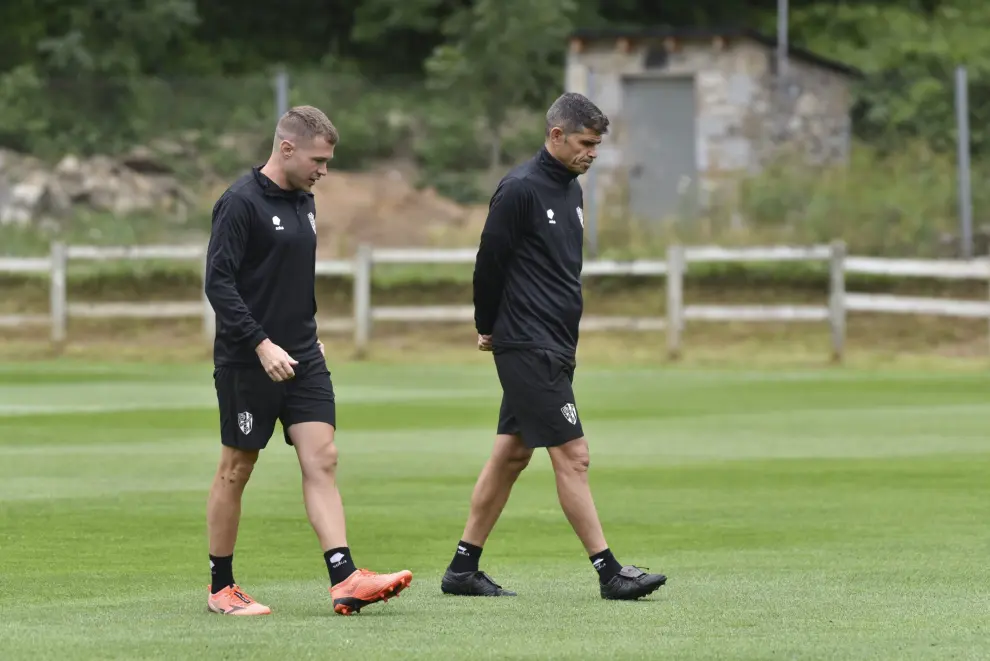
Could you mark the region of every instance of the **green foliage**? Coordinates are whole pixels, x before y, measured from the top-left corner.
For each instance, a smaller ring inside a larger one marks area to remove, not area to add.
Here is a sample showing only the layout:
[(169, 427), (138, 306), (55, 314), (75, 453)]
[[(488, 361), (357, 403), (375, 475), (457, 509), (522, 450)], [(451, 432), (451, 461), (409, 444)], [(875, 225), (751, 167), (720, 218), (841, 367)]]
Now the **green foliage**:
[(436, 34), (439, 30), (440, 21), (438, 17), (440, 10), (450, 3), (440, 0), (404, 0), (400, 2), (393, 0), (364, 0), (354, 11), (355, 22), (352, 34), (356, 41), (366, 43), (388, 38), (401, 31), (408, 31), (420, 34)]
[(990, 4), (976, 0), (943, 0), (929, 10), (921, 3), (905, 3), (898, 7), (873, 3), (814, 4), (793, 13), (792, 37), (814, 51), (829, 55), (860, 68), (867, 77), (857, 89), (856, 130), (860, 137), (887, 151), (898, 151), (905, 140), (921, 139), (936, 151), (953, 151), (956, 145), (956, 125), (954, 105), (954, 76), (957, 65), (965, 65), (968, 71), (971, 142), (974, 154), (981, 155), (990, 148), (990, 42), (987, 38), (987, 27), (990, 23)]
[[(601, 245), (612, 256), (660, 255), (671, 241), (689, 244), (753, 245), (778, 243), (823, 244), (842, 238), (852, 253), (885, 256), (945, 257), (953, 254), (958, 228), (956, 165), (951, 155), (940, 154), (918, 139), (892, 154), (862, 143), (855, 144), (850, 164), (824, 170), (781, 159), (762, 172), (742, 182), (737, 193), (714, 205), (710, 215), (653, 230), (623, 216), (606, 214), (602, 221)], [(990, 191), (978, 186), (973, 189), (975, 209), (990, 207)], [(978, 182), (988, 174), (986, 164), (977, 164), (973, 177)]]
[[(487, 200), (491, 176), (532, 153), (543, 139), (539, 114), (562, 89), (566, 34), (575, 26), (670, 26), (751, 25), (773, 35), (777, 18), (772, 4), (760, 8), (748, 0), (697, 0), (691, 3), (648, 3), (626, 0), (340, 0), (331, 12), (297, 0), (245, 9), (231, 0), (7, 0), (0, 4), (0, 146), (56, 159), (65, 154), (117, 153), (154, 142), (196, 144), (196, 163), (175, 151), (168, 158), (190, 178), (209, 168), (227, 177), (266, 152), (275, 111), (271, 75), (275, 66), (286, 64), (291, 74), (291, 103), (311, 103), (326, 109), (343, 134), (335, 165), (360, 169), (388, 156), (412, 159), (420, 168), (424, 183), (461, 202)], [(856, 89), (855, 130), (860, 141), (851, 170), (820, 175), (793, 167), (778, 167), (747, 184), (741, 197), (747, 222), (742, 230), (716, 215), (678, 233), (752, 242), (768, 237), (815, 240), (842, 233), (867, 250), (892, 253), (935, 253), (955, 225), (953, 70), (958, 63), (968, 66), (976, 209), (988, 202), (979, 183), (990, 156), (990, 4), (976, 0), (928, 0), (837, 3), (831, 0), (791, 0), (790, 35), (794, 43), (861, 68), (867, 79)], [(649, 246), (655, 238), (618, 222), (603, 227), (603, 240)], [(305, 16), (306, 20), (285, 22), (284, 15)]]
[(38, 110), (45, 106), (44, 93), (45, 83), (32, 66), (22, 65), (0, 75), (0, 146), (4, 145), (19, 151), (44, 151), (44, 147), (38, 143), (38, 139), (51, 134), (48, 118)]
[[(313, 66), (313, 54), (326, 55), (321, 66), (338, 75), (345, 60), (360, 61), (361, 75), (428, 73), (433, 84), (462, 96), (458, 102), (481, 109), (489, 124), (489, 162), (497, 167), (503, 150), (498, 145), (509, 108), (542, 106), (561, 89), (564, 37), (572, 25), (756, 25), (773, 34), (776, 11), (742, 0), (700, 0), (690, 3), (645, 3), (629, 0), (553, 0), (532, 4), (516, 0), (342, 0), (330, 11), (313, 11), (311, 3), (294, 0), (243, 10), (231, 0), (94, 0), (37, 0), (6, 0), (0, 8), (0, 145), (45, 154), (121, 150), (161, 128), (143, 115), (155, 104), (165, 118), (199, 112), (207, 116), (243, 114), (246, 106), (267, 122), (274, 102), (267, 79), (271, 65), (282, 62), (294, 68)], [(952, 68), (960, 62), (970, 67), (973, 141), (977, 154), (984, 150), (990, 111), (990, 42), (983, 33), (990, 17), (990, 5), (974, 0), (880, 1), (838, 4), (824, 0), (792, 0), (790, 28), (794, 42), (860, 66), (870, 77), (859, 92), (858, 133), (872, 143), (893, 150), (903, 139), (922, 137), (938, 150), (953, 146)], [(198, 76), (220, 96), (180, 95), (171, 103), (160, 94), (147, 95), (149, 84), (139, 78)], [(249, 73), (263, 79), (264, 90), (251, 89), (240, 104), (230, 100), (220, 75)], [(355, 123), (349, 131), (375, 155), (392, 134)], [(278, 19), (285, 15), (306, 15), (306, 20), (288, 25)]]
[[(854, 251), (865, 254), (943, 256), (951, 252), (950, 239), (956, 235), (958, 226), (956, 169), (952, 157), (935, 152), (922, 141), (907, 144), (897, 154), (887, 154), (859, 144), (849, 168), (837, 168), (823, 173), (795, 166), (774, 168), (745, 187), (743, 199), (744, 212), (748, 220), (758, 227), (780, 231), (788, 231), (812, 243), (843, 237)], [(988, 208), (990, 194), (978, 186), (974, 191), (974, 203), (977, 208)], [(982, 175), (978, 169), (973, 178), (980, 181)]]
[(501, 159), (501, 139), (507, 117), (512, 109), (544, 104), (561, 91), (560, 57), (567, 35), (571, 30), (575, 3), (571, 0), (543, 0), (536, 4), (525, 0), (475, 0), (472, 6), (452, 14), (442, 27), (448, 41), (436, 49), (425, 65), (432, 88), (448, 90), (456, 89), (479, 104), (483, 111), (492, 143), (492, 169), (498, 169)]

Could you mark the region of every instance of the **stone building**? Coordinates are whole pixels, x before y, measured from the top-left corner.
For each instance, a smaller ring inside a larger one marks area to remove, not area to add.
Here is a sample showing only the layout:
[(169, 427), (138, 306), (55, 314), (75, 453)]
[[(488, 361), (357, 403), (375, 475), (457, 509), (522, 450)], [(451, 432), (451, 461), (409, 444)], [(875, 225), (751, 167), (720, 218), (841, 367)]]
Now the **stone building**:
[(587, 202), (608, 199), (610, 205), (621, 204), (627, 214), (652, 222), (670, 215), (690, 216), (711, 201), (715, 192), (732, 190), (741, 175), (758, 172), (783, 150), (810, 164), (826, 165), (846, 162), (850, 147), (851, 82), (860, 75), (853, 68), (791, 46), (784, 78), (777, 76), (776, 39), (745, 29), (577, 30), (571, 37), (566, 70), (566, 90), (586, 94), (609, 116), (612, 125), (592, 175), (584, 176)]

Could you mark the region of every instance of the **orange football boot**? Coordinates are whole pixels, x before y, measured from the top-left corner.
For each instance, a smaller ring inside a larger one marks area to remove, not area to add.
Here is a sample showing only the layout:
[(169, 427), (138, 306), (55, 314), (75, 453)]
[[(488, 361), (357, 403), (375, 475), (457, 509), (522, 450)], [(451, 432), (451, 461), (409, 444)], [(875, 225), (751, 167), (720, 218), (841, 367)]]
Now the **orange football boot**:
[(330, 592), (333, 602), (334, 612), (343, 615), (349, 615), (359, 612), (362, 607), (381, 601), (385, 601), (396, 596), (412, 583), (412, 573), (406, 569), (395, 573), (380, 574), (363, 569), (358, 569), (342, 582), (330, 588)]
[[(241, 590), (239, 586), (233, 585), (225, 588), (214, 595), (211, 591), (208, 597), (208, 607), (210, 611), (221, 614), (238, 616), (265, 615), (272, 613), (270, 608), (257, 602)], [(212, 589), (209, 585), (208, 591)]]

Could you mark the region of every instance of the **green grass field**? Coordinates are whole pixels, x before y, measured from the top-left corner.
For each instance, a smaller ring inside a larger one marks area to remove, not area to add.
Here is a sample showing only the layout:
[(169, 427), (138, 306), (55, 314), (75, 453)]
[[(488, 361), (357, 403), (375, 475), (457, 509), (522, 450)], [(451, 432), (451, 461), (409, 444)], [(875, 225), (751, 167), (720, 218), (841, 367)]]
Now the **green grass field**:
[(276, 434), (248, 487), (235, 566), (237, 581), (275, 611), (269, 618), (226, 618), (206, 613), (205, 500), (219, 449), (210, 366), (98, 365), (73, 362), (6, 364), (0, 376), (0, 659), (483, 659), (986, 659), (990, 649), (990, 598), (987, 563), (990, 546), (990, 399), (982, 373), (669, 369), (578, 367), (578, 403), (592, 447), (592, 484), (609, 541), (620, 560), (667, 573), (669, 584), (642, 603), (611, 603), (599, 599), (594, 571), (558, 507), (548, 460), (539, 454), (522, 478), (484, 554), (483, 565), (500, 583), (521, 593), (516, 599), (461, 599), (442, 596), (438, 581), (461, 533), (474, 480), (491, 445), (499, 394), (493, 370), (481, 360), (462, 366), (348, 364), (334, 370), (338, 401), (341, 482), (355, 561), (374, 570), (412, 569), (414, 585), (399, 598), (346, 619), (331, 613), (322, 554), (305, 518), (295, 455)]

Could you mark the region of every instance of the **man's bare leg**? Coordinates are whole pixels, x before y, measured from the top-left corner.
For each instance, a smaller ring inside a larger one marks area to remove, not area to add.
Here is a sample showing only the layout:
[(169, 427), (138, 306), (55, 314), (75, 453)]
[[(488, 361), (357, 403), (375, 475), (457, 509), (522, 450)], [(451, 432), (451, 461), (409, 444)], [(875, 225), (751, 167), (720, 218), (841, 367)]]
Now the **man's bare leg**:
[(233, 575), (232, 564), (240, 518), (242, 495), (259, 455), (258, 451), (245, 451), (222, 445), (221, 456), (208, 499), (207, 508), (208, 539), (212, 581), (208, 604), (210, 610), (217, 613), (236, 615), (262, 615), (271, 613), (269, 608), (255, 601), (237, 587)]
[(258, 451), (245, 451), (222, 445), (221, 456), (208, 498), (207, 509), (207, 520), (209, 547), (214, 578), (213, 587), (214, 592), (233, 583), (232, 570), (227, 566), (217, 566), (226, 563), (226, 559), (233, 555), (240, 520), (242, 495), (259, 455)]
[(608, 548), (589, 485), (588, 474), (590, 463), (590, 455), (586, 439), (580, 438), (558, 446), (548, 448), (556, 479), (556, 485), (560, 504), (569, 522), (590, 556), (603, 552)]
[(356, 612), (363, 607), (395, 596), (412, 582), (412, 574), (407, 570), (389, 574), (380, 574), (356, 569), (346, 539), (346, 526), (343, 504), (336, 482), (338, 454), (334, 439), (334, 426), (321, 422), (304, 422), (288, 426), (287, 432), (296, 450), (302, 474), (302, 486), (304, 502), (308, 517), (321, 545), (331, 582), (331, 593), (335, 612), (346, 615)]
[(447, 594), (485, 596), (511, 596), (515, 593), (503, 589), (479, 571), (479, 562), (483, 547), (504, 509), (516, 480), (529, 463), (534, 451), (524, 445), (520, 436), (499, 434), (496, 438), (492, 452), (477, 480), (472, 495), (468, 520), (454, 556), (441, 584), (442, 591)]
[(304, 503), (308, 518), (324, 550), (347, 546), (345, 516), (341, 497), (336, 482), (336, 471), (338, 460), (338, 452), (334, 440), (334, 426), (319, 422), (307, 422), (292, 425), (287, 430), (296, 451), (302, 474), (302, 487)]
[(461, 540), (477, 547), (483, 547), (494, 527), (509, 498), (512, 488), (520, 474), (528, 465), (533, 453), (532, 449), (526, 447), (518, 435), (497, 435), (495, 441), (493, 450), (477, 480), (472, 494), (469, 515)]
[(585, 548), (594, 567), (598, 573), (602, 598), (623, 600), (636, 599), (650, 594), (666, 582), (666, 577), (661, 574), (647, 574), (634, 567), (623, 567), (614, 556), (606, 541), (591, 492), (588, 477), (590, 458), (587, 441), (583, 437), (548, 449), (555, 474), (559, 501), (566, 517)]

